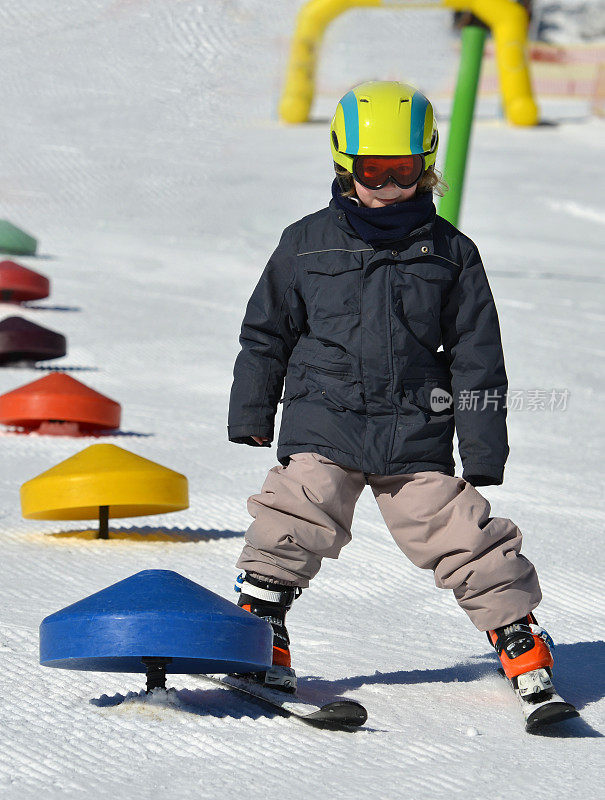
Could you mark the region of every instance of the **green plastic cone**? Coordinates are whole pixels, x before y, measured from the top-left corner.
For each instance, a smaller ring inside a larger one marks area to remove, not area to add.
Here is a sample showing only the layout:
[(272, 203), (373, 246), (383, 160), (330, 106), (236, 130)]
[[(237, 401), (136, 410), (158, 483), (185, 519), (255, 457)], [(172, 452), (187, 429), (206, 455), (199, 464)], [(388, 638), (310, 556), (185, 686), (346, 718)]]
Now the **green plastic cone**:
[(37, 240), (33, 237), (6, 220), (0, 220), (0, 252), (18, 255), (35, 255), (37, 248)]

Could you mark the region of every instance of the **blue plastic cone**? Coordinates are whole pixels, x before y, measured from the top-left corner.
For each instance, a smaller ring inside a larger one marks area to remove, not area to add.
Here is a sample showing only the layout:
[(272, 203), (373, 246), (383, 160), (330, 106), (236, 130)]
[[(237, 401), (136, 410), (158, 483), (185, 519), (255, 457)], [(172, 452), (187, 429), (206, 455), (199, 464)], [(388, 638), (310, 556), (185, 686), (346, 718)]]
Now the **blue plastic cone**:
[(269, 623), (238, 607), (229, 601), (173, 571), (161, 570), (145, 570), (106, 588), (45, 618), (40, 625), (40, 663), (45, 666), (69, 669), (115, 672), (146, 672), (146, 666), (141, 660), (152, 658), (169, 660), (165, 667), (168, 673), (226, 673), (265, 670), (272, 663), (272, 630)]

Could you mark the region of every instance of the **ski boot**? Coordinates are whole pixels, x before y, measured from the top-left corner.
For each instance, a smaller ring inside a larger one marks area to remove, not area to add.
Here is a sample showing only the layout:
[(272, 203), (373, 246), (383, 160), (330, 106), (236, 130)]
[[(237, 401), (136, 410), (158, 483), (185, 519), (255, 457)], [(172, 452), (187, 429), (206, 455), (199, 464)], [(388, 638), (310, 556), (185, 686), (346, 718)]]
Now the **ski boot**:
[(498, 654), (505, 674), (521, 697), (536, 701), (547, 698), (554, 693), (552, 678), (553, 657), (550, 648), (553, 644), (552, 639), (537, 623), (532, 613), (509, 624), (487, 632), (488, 639)]
[(291, 659), (289, 647), (290, 640), (285, 624), (285, 616), (294, 601), (302, 592), (301, 588), (272, 582), (251, 576), (247, 573), (242, 573), (236, 578), (235, 591), (239, 593), (238, 606), (268, 621), (273, 629), (273, 648), (272, 667), (264, 672), (252, 674), (254, 678), (265, 685), (282, 691), (294, 693), (296, 689), (296, 675), (291, 666)]

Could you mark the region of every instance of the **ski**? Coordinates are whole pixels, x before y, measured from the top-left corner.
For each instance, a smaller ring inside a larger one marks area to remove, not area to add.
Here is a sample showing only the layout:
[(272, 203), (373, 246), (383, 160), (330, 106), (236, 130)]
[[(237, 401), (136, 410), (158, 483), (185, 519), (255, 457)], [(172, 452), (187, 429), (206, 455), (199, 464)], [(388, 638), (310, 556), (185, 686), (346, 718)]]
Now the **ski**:
[(521, 706), (525, 722), (525, 728), (527, 732), (535, 732), (544, 726), (576, 717), (580, 714), (574, 706), (558, 695), (547, 671), (542, 669), (527, 673), (514, 682), (507, 678), (503, 669), (497, 670), (512, 688)]
[(250, 678), (232, 675), (200, 675), (199, 677), (240, 693), (260, 702), (272, 706), (288, 716), (294, 717), (316, 727), (335, 729), (351, 729), (363, 725), (367, 719), (367, 711), (359, 702), (341, 699), (324, 702), (319, 701), (316, 693), (299, 686), (297, 693), (290, 693), (270, 688)]

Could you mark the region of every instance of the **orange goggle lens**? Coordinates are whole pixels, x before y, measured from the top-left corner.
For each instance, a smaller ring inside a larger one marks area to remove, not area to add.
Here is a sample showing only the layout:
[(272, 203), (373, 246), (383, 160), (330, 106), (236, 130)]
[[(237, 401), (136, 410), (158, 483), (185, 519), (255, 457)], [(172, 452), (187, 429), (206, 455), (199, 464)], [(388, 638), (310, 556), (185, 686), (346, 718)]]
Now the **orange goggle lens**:
[(374, 190), (380, 189), (391, 180), (401, 188), (408, 188), (414, 185), (420, 178), (424, 170), (424, 156), (419, 154), (400, 156), (356, 156), (353, 162), (353, 174), (357, 181), (367, 188)]

